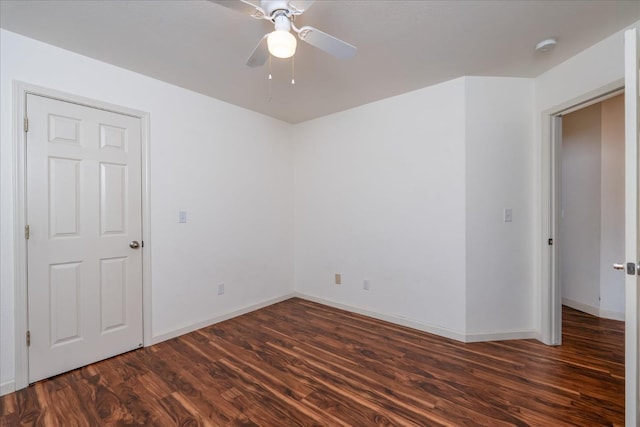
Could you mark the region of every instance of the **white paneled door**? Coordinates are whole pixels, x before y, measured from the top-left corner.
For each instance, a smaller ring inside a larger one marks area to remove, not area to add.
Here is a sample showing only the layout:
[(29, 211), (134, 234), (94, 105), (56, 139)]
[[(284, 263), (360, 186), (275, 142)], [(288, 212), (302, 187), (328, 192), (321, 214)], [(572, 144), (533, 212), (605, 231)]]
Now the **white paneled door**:
[(142, 306), (141, 149), (141, 122), (138, 118), (36, 95), (28, 94), (26, 101), (28, 128), (26, 135), (26, 177), (28, 240), (28, 275), (29, 383), (140, 347), (143, 341)]

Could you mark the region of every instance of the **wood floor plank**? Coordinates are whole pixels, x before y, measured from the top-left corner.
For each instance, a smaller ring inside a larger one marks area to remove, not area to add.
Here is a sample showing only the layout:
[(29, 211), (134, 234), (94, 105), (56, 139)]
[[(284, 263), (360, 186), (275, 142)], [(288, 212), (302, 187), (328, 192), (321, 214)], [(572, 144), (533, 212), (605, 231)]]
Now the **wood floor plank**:
[(367, 426), (384, 425), (415, 426), (624, 426), (624, 323), (598, 318), (563, 307), (563, 346), (550, 347), (533, 340), (520, 340), (466, 344), (297, 298), (291, 299), (153, 346), (121, 355), (38, 383), (0, 398), (0, 426), (97, 426), (136, 425), (169, 426)]

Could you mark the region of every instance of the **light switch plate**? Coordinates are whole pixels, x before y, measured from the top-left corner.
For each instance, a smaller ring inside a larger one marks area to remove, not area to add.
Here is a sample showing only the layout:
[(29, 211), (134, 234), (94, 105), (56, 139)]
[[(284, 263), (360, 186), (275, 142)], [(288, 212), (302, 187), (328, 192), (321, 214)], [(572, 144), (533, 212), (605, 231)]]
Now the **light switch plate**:
[(504, 211), (504, 222), (512, 222), (513, 218), (513, 213), (512, 208), (505, 208)]

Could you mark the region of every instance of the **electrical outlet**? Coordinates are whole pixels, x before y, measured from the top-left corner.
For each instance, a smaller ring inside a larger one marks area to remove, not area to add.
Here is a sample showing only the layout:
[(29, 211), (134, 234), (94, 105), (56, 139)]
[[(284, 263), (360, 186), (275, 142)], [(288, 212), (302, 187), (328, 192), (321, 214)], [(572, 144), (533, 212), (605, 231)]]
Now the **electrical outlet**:
[(219, 295), (223, 295), (225, 292), (225, 284), (223, 283), (219, 283), (218, 285), (218, 289), (217, 294)]
[(335, 275), (335, 280), (334, 280), (336, 285), (340, 285), (341, 283), (341, 274), (337, 273)]
[(364, 290), (368, 291), (370, 288), (370, 283), (368, 279), (364, 279), (363, 282), (363, 290)]

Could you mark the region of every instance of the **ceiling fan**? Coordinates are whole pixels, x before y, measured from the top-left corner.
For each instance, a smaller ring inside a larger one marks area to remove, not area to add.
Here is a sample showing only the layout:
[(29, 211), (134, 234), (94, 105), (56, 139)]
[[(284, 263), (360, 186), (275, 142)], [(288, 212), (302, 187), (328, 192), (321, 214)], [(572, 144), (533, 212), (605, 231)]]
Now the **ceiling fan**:
[(270, 54), (279, 58), (288, 58), (294, 55), (297, 44), (295, 36), (291, 32), (292, 28), (297, 34), (299, 39), (326, 52), (340, 59), (350, 59), (356, 54), (356, 47), (313, 27), (307, 26), (297, 28), (294, 23), (295, 18), (308, 10), (314, 0), (260, 0), (260, 7), (247, 0), (209, 0), (215, 3), (251, 16), (256, 19), (265, 19), (274, 23), (274, 31), (265, 35), (260, 41), (245, 63), (251, 67), (259, 67), (265, 63)]

